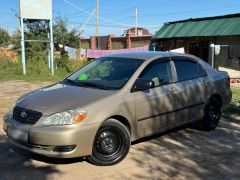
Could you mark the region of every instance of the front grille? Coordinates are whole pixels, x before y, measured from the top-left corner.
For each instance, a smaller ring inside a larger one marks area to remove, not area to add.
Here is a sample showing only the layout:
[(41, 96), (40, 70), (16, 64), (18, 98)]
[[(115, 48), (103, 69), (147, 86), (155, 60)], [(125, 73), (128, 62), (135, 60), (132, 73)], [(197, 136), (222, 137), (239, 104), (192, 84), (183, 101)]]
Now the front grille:
[(35, 111), (19, 107), (16, 106), (13, 111), (13, 118), (17, 121), (21, 123), (28, 124), (34, 124), (41, 118), (42, 114), (42, 113)]

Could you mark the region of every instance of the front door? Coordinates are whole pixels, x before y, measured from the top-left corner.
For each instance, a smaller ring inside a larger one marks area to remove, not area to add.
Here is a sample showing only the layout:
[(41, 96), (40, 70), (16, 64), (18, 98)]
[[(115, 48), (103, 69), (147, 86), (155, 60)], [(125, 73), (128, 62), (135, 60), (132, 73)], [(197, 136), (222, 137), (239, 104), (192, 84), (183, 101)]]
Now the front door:
[(168, 58), (162, 58), (157, 60), (156, 60), (149, 64), (143, 71), (139, 77), (138, 81), (154, 81), (154, 87), (148, 90), (140, 91), (135, 92), (136, 114), (139, 135), (143, 135), (150, 134), (161, 129), (165, 129), (170, 126), (174, 126), (175, 113), (167, 113), (173, 111), (174, 107), (174, 86), (170, 83), (172, 83), (174, 79), (172, 71), (170, 59)]

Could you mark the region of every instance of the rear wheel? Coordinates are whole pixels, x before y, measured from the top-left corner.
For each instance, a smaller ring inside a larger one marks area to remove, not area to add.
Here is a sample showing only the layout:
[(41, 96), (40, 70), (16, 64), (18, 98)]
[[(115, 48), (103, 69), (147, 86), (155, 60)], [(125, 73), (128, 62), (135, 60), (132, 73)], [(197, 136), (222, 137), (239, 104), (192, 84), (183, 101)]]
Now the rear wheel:
[(221, 107), (220, 103), (217, 99), (213, 98), (211, 98), (205, 108), (205, 114), (203, 119), (202, 126), (203, 130), (208, 131), (214, 130), (218, 126), (220, 118), (221, 118)]
[(105, 122), (100, 128), (97, 133), (94, 141), (92, 155), (88, 156), (89, 161), (96, 165), (104, 166), (117, 164), (118, 163), (125, 158), (129, 151), (130, 145), (131, 144), (130, 139), (130, 134), (128, 129), (120, 122), (114, 119), (110, 119)]

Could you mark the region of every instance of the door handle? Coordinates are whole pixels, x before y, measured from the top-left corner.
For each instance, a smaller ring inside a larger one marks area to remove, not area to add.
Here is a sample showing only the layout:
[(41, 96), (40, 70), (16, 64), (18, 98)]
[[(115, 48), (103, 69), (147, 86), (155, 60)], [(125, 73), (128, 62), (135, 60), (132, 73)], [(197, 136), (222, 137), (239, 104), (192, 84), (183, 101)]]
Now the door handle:
[(201, 84), (207, 86), (208, 84), (206, 80), (202, 80)]
[(173, 87), (171, 87), (170, 89), (171, 90), (169, 91), (173, 93), (178, 92), (177, 88)]

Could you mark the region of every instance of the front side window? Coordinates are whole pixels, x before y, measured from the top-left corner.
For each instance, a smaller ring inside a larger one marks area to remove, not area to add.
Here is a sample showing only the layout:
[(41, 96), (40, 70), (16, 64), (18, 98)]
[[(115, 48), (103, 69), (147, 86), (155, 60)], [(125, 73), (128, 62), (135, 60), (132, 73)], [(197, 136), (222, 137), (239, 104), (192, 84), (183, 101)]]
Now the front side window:
[(142, 81), (153, 81), (154, 83), (154, 87), (158, 87), (161, 86), (166, 85), (172, 82), (173, 78), (172, 79), (172, 74), (170, 62), (163, 62), (157, 61), (159, 62), (154, 62), (148, 65), (139, 77), (139, 80)]
[(117, 58), (111, 57), (113, 58), (107, 57), (103, 58), (99, 58), (80, 69), (67, 78), (66, 81), (68, 81), (71, 83), (82, 86), (86, 86), (105, 89), (119, 89), (124, 86), (138, 68), (143, 62), (143, 60), (139, 59)]
[(176, 69), (177, 73), (178, 81), (182, 81), (196, 78), (206, 76), (206, 74), (205, 72), (198, 63), (190, 61), (175, 60), (174, 62)]

